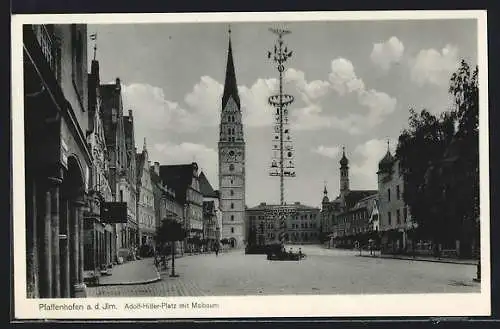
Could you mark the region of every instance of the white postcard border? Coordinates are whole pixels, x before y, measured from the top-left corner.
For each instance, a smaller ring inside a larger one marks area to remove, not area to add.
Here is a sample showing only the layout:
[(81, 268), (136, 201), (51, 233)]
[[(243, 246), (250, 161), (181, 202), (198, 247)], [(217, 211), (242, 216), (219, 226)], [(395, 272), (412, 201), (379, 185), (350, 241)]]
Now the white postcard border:
[[(262, 13), (193, 13), (159, 14), (75, 14), (53, 15), (16, 15), (12, 17), (12, 132), (13, 218), (14, 280), (14, 315), (16, 319), (55, 319), (186, 318), (282, 317), (340, 317), (379, 316), (486, 316), (491, 314), (490, 282), (489, 164), (488, 127), (488, 85), (486, 11), (472, 10), (457, 11), (380, 11), (358, 12), (298, 12)], [(481, 263), (481, 293), (449, 294), (319, 295), (188, 297), (52, 299), (26, 299), (26, 251), (24, 193), (24, 137), (22, 35), (22, 24), (61, 24), (76, 23), (99, 24), (227, 22), (270, 22), (381, 20), (424, 20), (429, 19), (477, 19), (480, 107), (480, 171)], [(149, 303), (161, 305), (168, 303), (179, 305), (193, 302), (218, 305), (218, 307), (197, 309), (190, 308), (125, 310), (125, 304)], [(81, 305), (84, 310), (56, 310), (44, 311), (40, 309), (40, 304), (53, 305)], [(116, 309), (102, 310), (106, 303), (115, 305)], [(101, 310), (94, 309), (99, 302)]]

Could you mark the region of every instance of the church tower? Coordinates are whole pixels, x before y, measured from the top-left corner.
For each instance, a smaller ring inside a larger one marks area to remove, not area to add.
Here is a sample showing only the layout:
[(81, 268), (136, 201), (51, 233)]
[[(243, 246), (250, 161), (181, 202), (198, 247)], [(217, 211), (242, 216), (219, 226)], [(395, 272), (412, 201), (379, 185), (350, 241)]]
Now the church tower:
[(348, 167), (349, 162), (345, 154), (345, 147), (343, 147), (343, 154), (341, 159), (339, 163), (340, 163), (340, 194), (342, 198), (342, 200), (349, 191), (349, 165)]
[(220, 202), (222, 214), (222, 230), (221, 238), (227, 238), (233, 246), (239, 248), (245, 246), (245, 144), (243, 131), (242, 116), (240, 108), (240, 99), (238, 94), (236, 78), (233, 60), (231, 40), (231, 30), (229, 30), (229, 42), (225, 82), (222, 100), (222, 108), (220, 120), (220, 133), (218, 145), (219, 173), (219, 184)]

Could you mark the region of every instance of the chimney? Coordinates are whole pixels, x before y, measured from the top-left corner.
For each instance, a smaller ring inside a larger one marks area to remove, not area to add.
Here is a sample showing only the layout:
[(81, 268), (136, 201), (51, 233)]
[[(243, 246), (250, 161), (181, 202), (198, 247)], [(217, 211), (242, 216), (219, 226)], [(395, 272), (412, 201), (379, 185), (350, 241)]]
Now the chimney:
[(117, 90), (121, 90), (121, 85), (120, 78), (117, 77), (115, 81), (115, 85), (116, 85), (115, 89)]
[(160, 166), (159, 162), (154, 162), (154, 172), (158, 175), (160, 175)]
[(128, 112), (129, 116), (128, 114), (129, 118), (129, 121), (132, 121), (133, 117), (133, 113), (131, 109), (129, 109)]
[(192, 162), (193, 171), (193, 175), (196, 176), (198, 175), (198, 166), (196, 162)]

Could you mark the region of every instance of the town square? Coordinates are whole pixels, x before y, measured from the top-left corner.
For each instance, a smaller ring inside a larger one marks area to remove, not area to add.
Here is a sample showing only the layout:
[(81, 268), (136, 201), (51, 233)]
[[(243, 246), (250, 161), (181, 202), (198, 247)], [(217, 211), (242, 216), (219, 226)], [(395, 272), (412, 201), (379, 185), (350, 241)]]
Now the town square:
[(140, 24), (23, 24), (24, 165), (26, 298), (30, 299), (122, 297), (424, 294), (481, 293), (481, 224), (486, 217), (480, 212), (479, 127), (480, 64), (478, 58), (476, 20), (415, 20), (162, 23)]

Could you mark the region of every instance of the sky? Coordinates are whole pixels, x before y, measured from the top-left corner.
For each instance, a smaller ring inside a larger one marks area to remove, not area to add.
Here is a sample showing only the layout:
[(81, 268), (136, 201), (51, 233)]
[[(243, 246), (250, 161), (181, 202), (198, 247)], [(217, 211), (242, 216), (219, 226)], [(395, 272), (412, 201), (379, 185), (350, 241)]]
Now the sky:
[[(387, 151), (387, 140), (393, 152), (399, 135), (407, 125), (410, 108), (425, 109), (437, 114), (450, 107), (448, 88), (449, 78), (463, 58), (473, 65), (477, 65), (477, 29), (475, 19), (450, 20), (350, 21), (233, 23), (231, 37), (238, 89), (241, 100), (246, 147), (246, 202), (249, 208), (262, 202), (280, 203), (279, 178), (268, 175), (271, 158), (273, 115), (266, 99), (278, 89), (278, 71), (267, 58), (267, 51), (273, 49), (276, 36), (268, 30), (273, 27), (287, 27), (292, 33), (285, 36), (285, 43), (294, 55), (286, 64), (284, 91), (296, 98), (290, 108), (291, 130), (295, 152), (296, 178), (285, 178), (285, 199), (287, 203), (297, 202), (320, 207), (325, 183), (331, 199), (339, 194), (339, 162), (344, 145), (349, 160), (351, 189), (377, 189), (377, 164)], [(135, 122), (135, 138), (138, 151), (142, 150), (145, 137), (150, 160), (166, 165), (196, 161), (214, 188), (218, 188), (218, 157), (217, 148), (222, 95), (228, 49), (228, 23), (163, 23), (159, 24), (138, 24), (88, 25), (88, 34), (98, 33), (96, 57), (100, 64), (101, 83), (113, 83), (117, 77), (121, 79), (125, 111), (132, 108)], [(93, 56), (94, 41), (88, 38), (89, 62)]]

